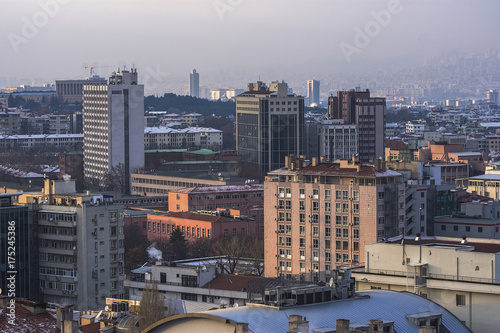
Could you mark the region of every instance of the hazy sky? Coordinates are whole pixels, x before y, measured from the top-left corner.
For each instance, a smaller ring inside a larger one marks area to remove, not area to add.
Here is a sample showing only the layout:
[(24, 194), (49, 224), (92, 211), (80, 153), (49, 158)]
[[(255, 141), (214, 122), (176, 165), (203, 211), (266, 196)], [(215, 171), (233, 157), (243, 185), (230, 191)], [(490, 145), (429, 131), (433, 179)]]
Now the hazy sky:
[[(35, 83), (61, 78), (81, 78), (88, 75), (87, 65), (111, 67), (96, 69), (97, 73), (106, 76), (119, 65), (136, 66), (145, 84), (171, 86), (176, 83), (180, 90), (187, 88), (188, 73), (195, 67), (200, 74), (200, 84), (215, 87), (241, 82), (241, 88), (249, 81), (255, 81), (260, 74), (263, 80), (284, 79), (291, 75), (303, 75), (304, 79), (319, 78), (341, 71), (377, 66), (406, 59), (417, 60), (443, 52), (471, 52), (500, 47), (498, 20), (500, 1), (496, 0), (383, 0), (114, 0), (1, 0), (0, 27), (2, 41), (0, 45), (0, 87), (8, 85), (15, 78), (35, 78)], [(366, 40), (360, 37), (359, 31), (370, 32)], [(378, 23), (374, 13), (380, 13)]]

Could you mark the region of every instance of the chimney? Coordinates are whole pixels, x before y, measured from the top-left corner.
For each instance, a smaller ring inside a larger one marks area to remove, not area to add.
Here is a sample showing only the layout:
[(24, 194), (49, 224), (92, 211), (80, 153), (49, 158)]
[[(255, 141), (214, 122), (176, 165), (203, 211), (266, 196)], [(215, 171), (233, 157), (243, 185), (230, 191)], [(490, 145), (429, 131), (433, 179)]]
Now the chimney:
[(303, 320), (301, 315), (290, 315), (289, 318), (289, 329), (288, 333), (309, 333), (309, 322), (305, 319), (305, 316)]
[(467, 242), (467, 238), (464, 234), (464, 236), (462, 236), (462, 239), (461, 244), (467, 244), (468, 240)]
[(66, 305), (62, 305), (57, 307), (56, 311), (56, 323), (58, 328), (60, 328), (63, 333), (69, 333), (78, 332), (78, 322), (75, 321), (76, 326), (76, 330), (73, 330), (74, 325), (73, 322), (73, 306), (72, 304), (68, 304)]
[(248, 327), (248, 323), (237, 323), (235, 330), (235, 333), (247, 333), (249, 332)]
[(337, 319), (336, 324), (336, 332), (339, 333), (349, 333), (349, 320), (345, 319)]
[(369, 325), (369, 333), (374, 333), (383, 332), (383, 321), (379, 320), (370, 320)]
[(317, 157), (312, 157), (312, 166), (314, 167), (318, 165), (318, 162)]

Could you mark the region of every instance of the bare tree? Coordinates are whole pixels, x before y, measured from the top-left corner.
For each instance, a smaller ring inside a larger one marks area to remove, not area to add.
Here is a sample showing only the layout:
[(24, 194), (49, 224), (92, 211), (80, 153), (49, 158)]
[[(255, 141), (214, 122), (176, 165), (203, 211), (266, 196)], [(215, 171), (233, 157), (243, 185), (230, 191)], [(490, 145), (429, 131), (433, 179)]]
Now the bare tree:
[(165, 316), (164, 299), (158, 290), (158, 286), (156, 282), (147, 283), (143, 291), (139, 309), (139, 315), (141, 318), (139, 326), (140, 331), (142, 331), (149, 326), (164, 318)]
[(213, 248), (214, 253), (218, 256), (223, 257), (226, 259), (226, 264), (222, 263), (223, 258), (221, 258), (219, 264), (223, 270), (229, 274), (234, 274), (238, 265), (239, 261), (244, 255), (245, 251), (246, 239), (240, 236), (236, 235), (229, 239), (223, 238), (220, 239), (214, 243)]

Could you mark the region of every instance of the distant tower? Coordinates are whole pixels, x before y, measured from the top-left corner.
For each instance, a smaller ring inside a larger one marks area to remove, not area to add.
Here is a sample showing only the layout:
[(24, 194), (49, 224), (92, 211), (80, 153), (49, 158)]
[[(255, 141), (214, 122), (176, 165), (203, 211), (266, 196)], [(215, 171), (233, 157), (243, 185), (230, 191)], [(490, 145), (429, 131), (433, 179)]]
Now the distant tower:
[(498, 105), (499, 103), (499, 92), (496, 90), (491, 90), (487, 91), (487, 103), (494, 104)]
[(104, 180), (117, 166), (122, 165), (124, 169), (115, 169), (125, 174), (124, 185), (126, 194), (130, 193), (130, 179), (131, 173), (144, 167), (144, 85), (138, 84), (137, 70), (133, 69), (129, 71), (125, 70), (112, 74), (108, 82), (104, 81), (89, 82), (83, 86), (83, 123), (84, 145), (84, 175), (86, 180), (93, 181), (102, 185)]
[(319, 99), (320, 92), (320, 81), (316, 80), (308, 80), (307, 83), (307, 97), (309, 102), (309, 106), (313, 104), (314, 103), (319, 106), (320, 98)]
[(196, 72), (196, 69), (193, 69), (192, 73), (190, 73), (190, 88), (189, 92), (190, 96), (199, 98), (199, 73)]

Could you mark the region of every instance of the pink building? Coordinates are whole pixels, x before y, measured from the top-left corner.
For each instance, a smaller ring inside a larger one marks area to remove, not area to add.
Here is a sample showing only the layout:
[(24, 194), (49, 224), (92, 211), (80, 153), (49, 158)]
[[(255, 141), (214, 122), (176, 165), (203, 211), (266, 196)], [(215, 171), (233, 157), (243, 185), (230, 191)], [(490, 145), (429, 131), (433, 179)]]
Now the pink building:
[(405, 186), (401, 174), (395, 171), (386, 169), (382, 161), (376, 160), (376, 166), (355, 164), (344, 161), (332, 164), (316, 163), (306, 166), (301, 165), (300, 161), (289, 158), (286, 162), (286, 167), (269, 172), (264, 185), (264, 206), (265, 275), (269, 277), (284, 275), (289, 278), (293, 275), (311, 274), (308, 278), (328, 276), (337, 266), (354, 266), (364, 264), (365, 245), (403, 233), (405, 221)]

